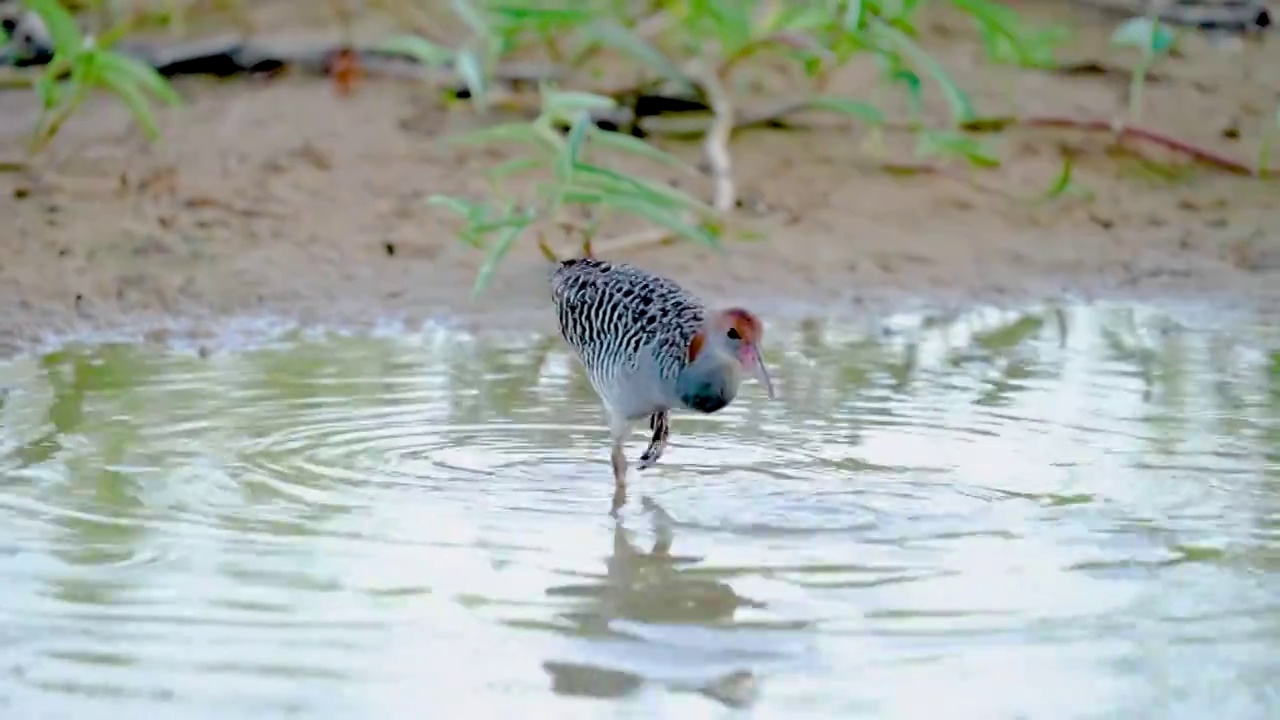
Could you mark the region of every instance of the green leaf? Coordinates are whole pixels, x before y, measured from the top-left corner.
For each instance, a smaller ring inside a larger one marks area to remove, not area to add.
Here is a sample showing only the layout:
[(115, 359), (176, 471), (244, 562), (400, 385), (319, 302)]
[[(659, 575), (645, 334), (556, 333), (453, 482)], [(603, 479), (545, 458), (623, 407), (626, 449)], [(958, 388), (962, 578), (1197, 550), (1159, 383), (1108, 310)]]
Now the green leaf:
[(81, 96), (88, 91), (93, 83), (97, 64), (97, 54), (85, 52), (73, 56), (70, 65), (70, 71), (66, 85), (72, 90), (72, 97)]
[(1137, 48), (1145, 54), (1152, 55), (1162, 53), (1172, 47), (1176, 36), (1157, 20), (1144, 16), (1131, 18), (1118, 26), (1111, 36), (1111, 43), (1118, 46)]
[(495, 181), (505, 177), (541, 167), (545, 164), (545, 160), (541, 158), (516, 158), (502, 163), (486, 171), (486, 175)]
[(153, 68), (134, 58), (113, 51), (101, 51), (93, 53), (102, 73), (110, 73), (118, 77), (120, 81), (144, 88), (161, 100), (171, 105), (180, 105), (182, 100), (169, 82)]
[(1063, 163), (1059, 173), (1044, 195), (1045, 200), (1051, 200), (1060, 197), (1071, 186), (1073, 165), (1070, 155), (1063, 155)]
[(644, 157), (685, 171), (691, 174), (697, 174), (697, 170), (692, 166), (674, 155), (655, 147), (642, 139), (626, 134), (604, 130), (592, 125), (589, 131), (593, 142), (615, 150)]
[(543, 135), (532, 124), (525, 122), (506, 122), (464, 133), (446, 136), (445, 142), (451, 144), (484, 144), (504, 142), (512, 142), (536, 145), (540, 147), (559, 151), (559, 146), (551, 146)]
[(962, 124), (974, 118), (975, 114), (966, 93), (961, 89), (932, 56), (921, 48), (908, 36), (896, 27), (882, 21), (875, 21), (871, 27), (896, 47), (916, 64), (922, 66), (934, 79), (939, 86), (950, 107), (954, 124)]
[(407, 56), (426, 66), (435, 67), (445, 67), (453, 60), (455, 54), (453, 50), (436, 44), (420, 36), (414, 35), (399, 35), (388, 39), (376, 46), (377, 51)]
[(628, 195), (642, 198), (651, 203), (692, 210), (708, 218), (718, 217), (718, 213), (712, 207), (698, 199), (670, 186), (624, 175), (605, 168), (580, 163), (575, 169), (575, 179), (579, 182), (588, 182), (596, 187), (609, 190), (618, 195)]
[(75, 56), (58, 55), (54, 57), (37, 78), (34, 85), (35, 89), (45, 108), (51, 108), (58, 103), (67, 85), (60, 77), (65, 73), (75, 73), (78, 62)]
[(595, 15), (591, 9), (571, 8), (535, 8), (520, 6), (495, 6), (487, 4), (486, 11), (492, 15), (504, 50), (519, 43), (520, 37), (531, 33), (543, 39), (548, 39), (573, 30), (590, 22)]
[(712, 248), (720, 248), (719, 239), (716, 234), (705, 228), (690, 224), (678, 215), (663, 207), (650, 204), (636, 197), (609, 196), (604, 199), (604, 204), (608, 207), (638, 216), (653, 224), (664, 228), (678, 235)]
[(677, 84), (681, 92), (688, 93), (694, 91), (694, 85), (686, 73), (677, 66), (659, 49), (630, 30), (613, 21), (603, 21), (590, 26), (588, 38), (631, 57), (661, 77)]
[(860, 0), (849, 0), (845, 8), (841, 21), (843, 27), (846, 32), (855, 33), (863, 29), (864, 25), (864, 3)]
[(490, 4), (486, 9), (502, 20), (511, 23), (517, 23), (541, 30), (553, 29), (559, 26), (570, 26), (584, 23), (592, 19), (593, 15), (591, 11), (579, 8), (533, 8), (517, 5), (496, 6)]
[(93, 40), (93, 44), (97, 49), (107, 50), (115, 46), (117, 43), (134, 30), (134, 16), (126, 16), (123, 20), (119, 22), (114, 26), (94, 36)]
[(560, 193), (561, 202), (565, 204), (591, 205), (600, 204), (604, 204), (606, 197), (610, 195), (600, 189), (571, 186), (562, 189)]
[(476, 278), (472, 294), (474, 299), (488, 284), (493, 273), (519, 236), (532, 221), (532, 215), (522, 216), (522, 221), (507, 227), (500, 234), (497, 241), (490, 250)]
[(809, 99), (806, 104), (815, 109), (831, 111), (859, 118), (873, 125), (880, 126), (885, 124), (885, 117), (879, 109), (868, 103), (851, 99), (828, 95), (823, 95)]
[(119, 96), (151, 139), (159, 138), (160, 132), (146, 97), (132, 77), (126, 74), (117, 67), (101, 67), (98, 71), (98, 78), (103, 85)]
[(986, 0), (951, 0), (955, 5), (971, 16), (985, 37), (989, 56), (1002, 57), (1005, 46), (1012, 50), (1014, 58), (1019, 65), (1033, 67), (1052, 63), (1052, 44), (1056, 34), (1032, 34), (1025, 31), (1020, 25), (1017, 13), (1009, 7)]
[(544, 87), (542, 95), (542, 103), (543, 113), (561, 121), (572, 122), (581, 111), (601, 111), (614, 109), (617, 105), (616, 101), (610, 97), (586, 92), (566, 91), (560, 91)]
[(525, 226), (534, 218), (528, 217), (523, 213), (515, 213), (513, 203), (504, 209), (503, 214), (499, 219), (478, 223), (468, 226), (466, 232), (472, 235), (481, 236), (486, 235), (498, 230), (503, 230), (515, 226)]
[(942, 131), (927, 131), (920, 134), (917, 143), (917, 154), (923, 158), (934, 155), (957, 156), (963, 157), (973, 164), (982, 167), (998, 167), (1001, 161), (980, 140), (957, 133)]
[(830, 10), (826, 8), (808, 6), (783, 4), (778, 10), (765, 25), (764, 29), (765, 33), (792, 32), (800, 32), (805, 33), (822, 30), (828, 27), (832, 20)]
[(441, 194), (433, 194), (426, 199), (428, 205), (446, 208), (460, 215), (471, 222), (484, 217), (485, 213), (485, 206), (479, 203), (475, 203), (453, 196)]
[(886, 81), (892, 84), (902, 85), (906, 88), (907, 100), (913, 114), (917, 115), (922, 112), (923, 104), (923, 82), (917, 73), (907, 67), (900, 55), (894, 51), (874, 47), (876, 51), (873, 56)]
[(48, 30), (55, 54), (70, 57), (76, 55), (84, 49), (83, 35), (73, 17), (61, 4), (58, 0), (23, 0), (24, 4), (39, 15)]
[(580, 110), (567, 136), (566, 141), (556, 161), (556, 176), (559, 181), (566, 184), (572, 182), (574, 170), (577, 166), (581, 152), (587, 136), (587, 129), (593, 125), (590, 115), (586, 110)]
[(702, 0), (689, 3), (696, 7), (715, 30), (720, 43), (719, 51), (723, 57), (730, 58), (737, 54), (752, 41), (752, 13), (755, 3), (745, 2), (741, 0)]

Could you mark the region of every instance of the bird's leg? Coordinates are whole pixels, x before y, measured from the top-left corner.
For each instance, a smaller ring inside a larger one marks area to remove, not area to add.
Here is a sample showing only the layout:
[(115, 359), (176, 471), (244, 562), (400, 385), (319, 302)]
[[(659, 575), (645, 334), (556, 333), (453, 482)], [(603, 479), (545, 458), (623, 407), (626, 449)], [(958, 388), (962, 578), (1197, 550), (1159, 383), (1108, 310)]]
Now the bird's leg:
[(662, 456), (667, 444), (669, 432), (669, 411), (661, 411), (650, 415), (650, 426), (654, 431), (649, 445), (640, 458), (638, 469), (643, 470), (655, 465)]
[(615, 479), (615, 489), (611, 514), (616, 516), (618, 511), (626, 501), (626, 473), (628, 464), (624, 452), (624, 444), (630, 429), (630, 424), (615, 421), (611, 424), (611, 461)]

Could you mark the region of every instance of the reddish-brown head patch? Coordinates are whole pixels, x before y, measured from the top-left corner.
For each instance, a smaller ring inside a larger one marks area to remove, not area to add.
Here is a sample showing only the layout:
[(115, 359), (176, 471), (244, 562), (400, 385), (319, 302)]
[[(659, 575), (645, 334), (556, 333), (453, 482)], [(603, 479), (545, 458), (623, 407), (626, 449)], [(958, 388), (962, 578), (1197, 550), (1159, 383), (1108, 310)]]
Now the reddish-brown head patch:
[(688, 348), (688, 361), (693, 362), (704, 348), (709, 334), (720, 336), (728, 336), (730, 329), (734, 330), (741, 341), (751, 344), (757, 344), (763, 336), (763, 324), (754, 314), (744, 308), (728, 308), (710, 316), (704, 328), (693, 337)]
[(721, 312), (724, 331), (726, 332), (731, 328), (735, 329), (743, 340), (750, 343), (756, 343), (763, 337), (763, 324), (753, 313), (748, 310), (736, 307), (727, 309)]

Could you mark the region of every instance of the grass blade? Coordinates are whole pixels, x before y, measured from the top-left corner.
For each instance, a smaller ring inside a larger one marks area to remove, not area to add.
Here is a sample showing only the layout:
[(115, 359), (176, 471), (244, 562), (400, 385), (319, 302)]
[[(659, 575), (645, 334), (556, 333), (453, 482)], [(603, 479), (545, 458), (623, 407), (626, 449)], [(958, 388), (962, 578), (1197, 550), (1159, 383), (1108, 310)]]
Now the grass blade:
[(966, 93), (961, 89), (932, 56), (921, 48), (906, 34), (890, 24), (877, 20), (871, 26), (877, 33), (883, 36), (916, 64), (921, 66), (932, 76), (939, 86), (951, 109), (953, 123), (962, 124), (973, 119), (975, 114)]
[(540, 158), (517, 158), (501, 163), (485, 172), (487, 176), (496, 181), (506, 177), (524, 172), (541, 167), (546, 162)]
[(436, 44), (420, 36), (414, 35), (399, 35), (388, 39), (376, 46), (378, 51), (387, 53), (407, 56), (424, 65), (431, 67), (445, 67), (454, 59), (454, 50)]
[(689, 3), (693, 8), (692, 13), (700, 16), (708, 22), (703, 27), (709, 26), (714, 29), (719, 41), (722, 57), (730, 58), (742, 51), (752, 40), (752, 14), (755, 4), (738, 0), (702, 0)]
[(605, 21), (593, 25), (589, 31), (589, 38), (630, 57), (663, 78), (677, 84), (682, 92), (691, 93), (695, 90), (694, 82), (659, 49), (629, 29), (613, 21)]
[(453, 211), (472, 222), (484, 216), (484, 206), (478, 203), (474, 203), (454, 196), (439, 194), (432, 194), (426, 201), (428, 205), (442, 207)]
[(604, 198), (604, 204), (608, 207), (637, 216), (653, 224), (666, 229), (677, 235), (714, 249), (720, 249), (719, 237), (708, 229), (691, 224), (663, 208), (652, 205), (633, 197), (612, 196)]
[(666, 185), (624, 175), (605, 168), (580, 163), (575, 169), (577, 179), (581, 180), (585, 179), (599, 187), (610, 190), (616, 195), (646, 198), (651, 204), (664, 205), (673, 209), (677, 208), (692, 210), (708, 218), (715, 218), (719, 215), (711, 206), (675, 188)]
[(472, 293), (473, 300), (488, 285), (491, 277), (516, 240), (532, 220), (531, 216), (525, 215), (520, 221), (505, 228), (499, 236), (497, 241), (490, 250), (476, 278)]
[[(1033, 36), (1018, 26), (1017, 14), (1011, 8), (985, 0), (952, 0), (953, 4), (972, 17), (975, 23), (985, 32), (1004, 40), (1013, 51), (1014, 58), (1019, 65), (1030, 67), (1041, 66), (1052, 62), (1051, 48), (1045, 41), (1044, 37)], [(1041, 40), (1039, 48), (1035, 48), (1027, 41), (1027, 37), (1036, 37)], [(993, 56), (997, 54), (997, 49), (990, 41), (987, 48)]]
[(1070, 154), (1063, 154), (1063, 163), (1059, 173), (1052, 184), (1043, 195), (1043, 200), (1052, 200), (1057, 198), (1064, 194), (1071, 185), (1073, 166), (1072, 160)]
[(573, 173), (578, 163), (587, 135), (587, 128), (593, 125), (590, 116), (586, 110), (582, 110), (578, 114), (569, 132), (565, 143), (557, 158), (556, 167), (556, 176), (559, 181), (566, 184), (572, 182)]
[(593, 142), (619, 151), (644, 157), (685, 171), (691, 174), (697, 174), (696, 169), (684, 161), (672, 154), (662, 150), (637, 137), (621, 133), (603, 130), (593, 125), (590, 130)]
[(870, 124), (877, 126), (885, 125), (885, 116), (879, 109), (869, 103), (837, 96), (823, 95), (808, 100), (806, 104), (815, 109), (826, 110), (843, 114), (861, 119)]
[[(447, 136), (444, 141), (450, 144), (481, 144), (507, 142), (533, 144), (543, 148), (549, 148), (547, 140), (535, 127), (525, 122), (507, 122), (460, 134)], [(555, 145), (554, 150), (558, 151), (559, 147)]]
[(182, 99), (165, 78), (153, 68), (131, 57), (116, 52), (102, 51), (95, 53), (97, 62), (103, 73), (108, 73), (115, 76), (121, 81), (137, 87), (144, 88), (164, 102), (171, 105), (181, 105)]
[(587, 92), (569, 91), (560, 91), (544, 87), (542, 95), (542, 105), (543, 113), (555, 120), (566, 122), (573, 122), (579, 112), (604, 111), (613, 109), (618, 105), (615, 100), (607, 96)]
[(72, 15), (56, 0), (23, 0), (24, 4), (39, 15), (48, 30), (55, 54), (70, 57), (84, 50), (83, 36)]
[(117, 67), (104, 65), (96, 69), (98, 82), (116, 94), (130, 110), (149, 138), (154, 140), (161, 135), (151, 108), (144, 93), (131, 77)]

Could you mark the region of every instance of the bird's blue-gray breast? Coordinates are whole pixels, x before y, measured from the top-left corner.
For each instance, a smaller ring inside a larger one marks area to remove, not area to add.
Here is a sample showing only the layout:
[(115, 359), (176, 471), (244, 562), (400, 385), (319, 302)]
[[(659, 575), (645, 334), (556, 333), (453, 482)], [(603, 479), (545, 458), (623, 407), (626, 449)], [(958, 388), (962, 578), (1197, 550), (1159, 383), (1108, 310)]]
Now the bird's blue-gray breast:
[(681, 400), (688, 408), (698, 412), (710, 414), (719, 411), (728, 405), (733, 400), (732, 393), (725, 393), (723, 389), (705, 383), (698, 386), (689, 392), (681, 396)]
[(677, 380), (675, 387), (678, 400), (689, 409), (708, 414), (717, 412), (727, 406), (735, 399), (739, 385), (736, 372), (728, 361), (714, 361), (718, 358), (708, 357), (683, 369)]

